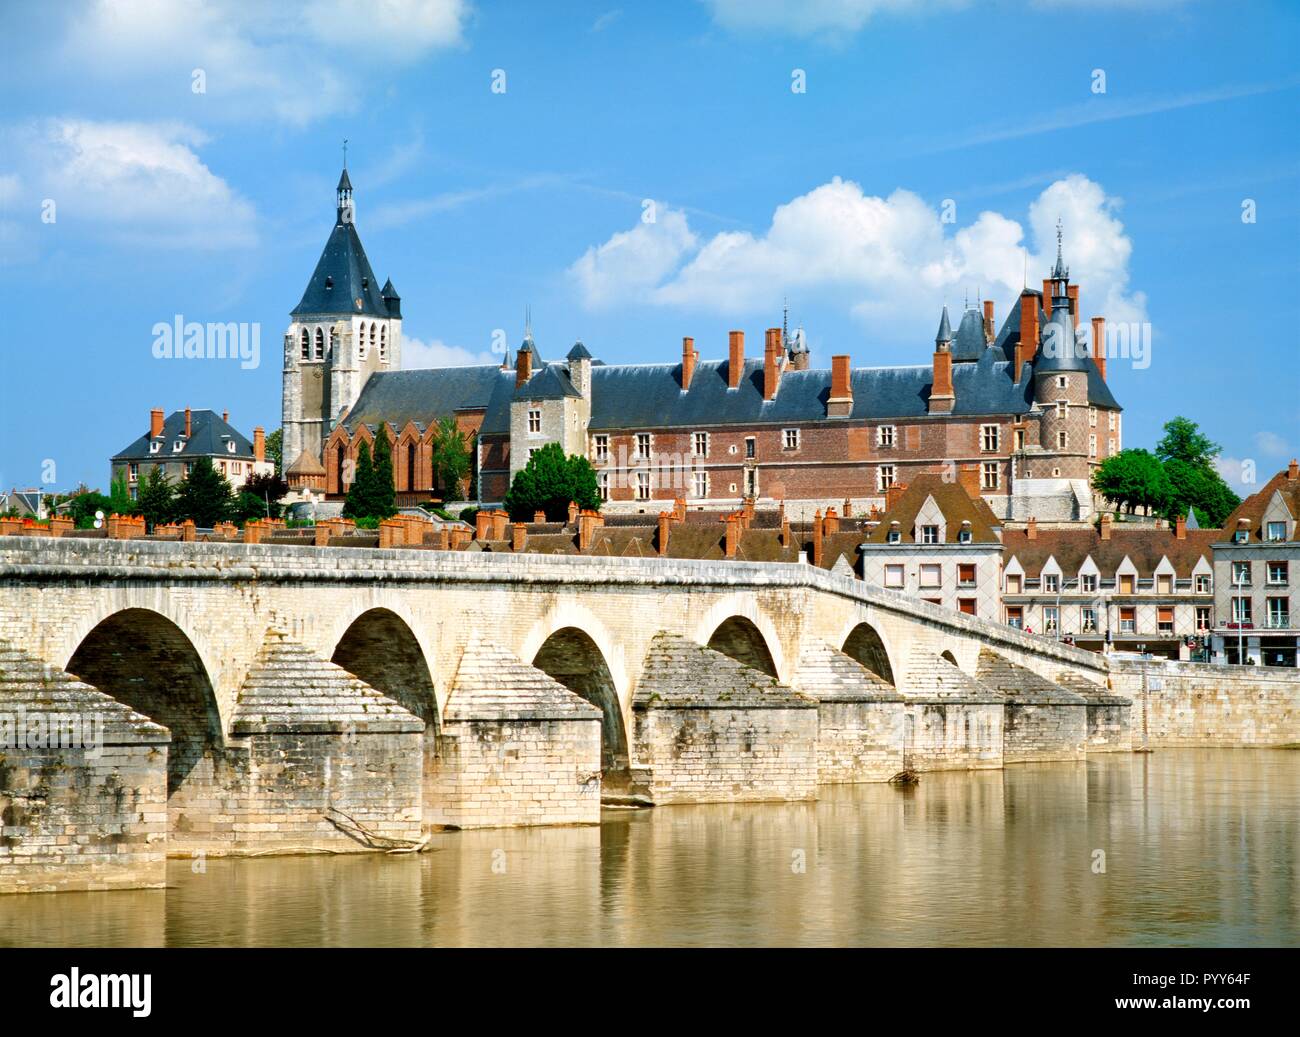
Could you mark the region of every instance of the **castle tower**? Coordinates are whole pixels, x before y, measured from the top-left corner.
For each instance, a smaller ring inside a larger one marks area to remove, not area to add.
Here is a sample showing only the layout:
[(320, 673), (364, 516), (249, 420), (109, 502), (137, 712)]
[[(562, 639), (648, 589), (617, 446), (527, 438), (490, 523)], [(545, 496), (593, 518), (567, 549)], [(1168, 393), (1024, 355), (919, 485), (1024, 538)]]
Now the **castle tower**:
[(304, 452), (319, 463), (323, 446), (334, 426), (355, 402), (370, 375), (401, 368), (401, 323), (400, 298), (390, 280), (380, 287), (356, 231), (352, 184), (345, 166), (336, 189), (336, 222), (299, 304), (293, 310), (284, 341), (282, 415), (284, 464), (291, 467)]

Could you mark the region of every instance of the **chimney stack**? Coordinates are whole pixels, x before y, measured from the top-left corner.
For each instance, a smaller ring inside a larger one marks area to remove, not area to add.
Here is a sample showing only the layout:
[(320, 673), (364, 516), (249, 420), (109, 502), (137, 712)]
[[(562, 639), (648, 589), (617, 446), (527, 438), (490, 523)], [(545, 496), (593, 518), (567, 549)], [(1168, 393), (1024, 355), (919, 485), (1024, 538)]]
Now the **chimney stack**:
[(488, 539), (491, 531), (492, 513), (485, 509), (480, 509), (475, 516), (475, 540), (484, 541)]
[(532, 352), (530, 348), (520, 348), (517, 353), (516, 366), (516, 390), (531, 378), (532, 370)]
[(984, 300), (983, 305), (983, 321), (984, 333), (986, 340), (986, 344), (991, 344), (994, 340), (996, 336), (994, 314), (994, 304), (993, 300)]
[(596, 526), (597, 513), (589, 510), (584, 510), (579, 513), (578, 518), (579, 551), (587, 551), (591, 547)]
[(840, 522), (839, 517), (834, 507), (829, 507), (826, 512), (823, 521), (823, 531), (826, 536), (837, 534), (840, 530)]
[(191, 408), (187, 406), (185, 410), (185, 430), (184, 434), (187, 439), (191, 437), (192, 433), (192, 413)]
[(1079, 286), (1071, 283), (1067, 288), (1070, 312), (1073, 316), (1073, 325), (1076, 332), (1080, 323), (1079, 306)]
[(223, 410), (222, 419), (225, 423), (229, 424), (229, 413), (228, 409)]
[(491, 539), (501, 541), (506, 539), (506, 527), (509, 516), (507, 512), (498, 509), (491, 512)]
[(151, 409), (151, 415), (150, 434), (151, 438), (156, 438), (162, 435), (164, 424), (164, 411), (159, 408)]
[(546, 523), (546, 516), (544, 510), (540, 509), (536, 509), (533, 518), (533, 522), (537, 524)]
[(744, 332), (740, 330), (733, 330), (729, 334), (728, 389), (735, 389), (739, 387), (743, 372), (744, 360)]
[(846, 355), (834, 355), (832, 359), (832, 376), (830, 394), (827, 403), (827, 417), (847, 417), (851, 414), (853, 406), (853, 397), (850, 372), (850, 357)]
[(253, 449), (255, 461), (262, 462), (265, 460), (265, 433), (263, 427), (259, 426), (254, 428), (253, 433)]
[(820, 567), (823, 559), (823, 517), (819, 508), (815, 514), (812, 533), (813, 535), (813, 557), (812, 561), (814, 565)]
[(1175, 536), (1178, 541), (1186, 540), (1186, 517), (1180, 514), (1176, 517), (1175, 526)]
[(1039, 339), (1039, 311), (1040, 299), (1026, 291), (1020, 298), (1021, 313), (1020, 326), (1020, 336), (1014, 352), (1014, 381), (1019, 382), (1025, 364), (1033, 360), (1037, 352)]
[(846, 497), (843, 502), (842, 514), (845, 519), (852, 517), (852, 509), (851, 500)]
[(958, 473), (958, 483), (972, 500), (978, 499), (981, 495), (980, 476), (980, 469), (978, 464), (964, 464), (959, 466)]
[(928, 413), (951, 413), (955, 404), (955, 396), (952, 373), (952, 353), (946, 349), (936, 349), (933, 355), (932, 382), (928, 404)]
[(764, 401), (772, 400), (776, 396), (781, 374), (781, 356), (782, 352), (780, 328), (769, 328), (766, 333), (764, 368)]
[(668, 550), (672, 513), (667, 511), (661, 511), (658, 517), (658, 541), (657, 546), (658, 554), (662, 557), (667, 557)]
[(1036, 517), (1030, 516), (1027, 523), (1026, 530), (1027, 539), (1031, 540), (1037, 540), (1038, 536), (1038, 531)]
[(1287, 474), (1288, 481), (1297, 481), (1300, 477), (1300, 464), (1298, 464), (1297, 459), (1293, 458), (1288, 465)]
[(698, 356), (694, 348), (694, 340), (690, 337), (683, 337), (682, 350), (681, 390), (685, 391), (689, 390)]
[(725, 545), (725, 558), (734, 559), (737, 553), (739, 534), (740, 516), (739, 512), (733, 512), (726, 515), (724, 519), (726, 524)]
[(1102, 515), (1100, 522), (1100, 539), (1103, 541), (1110, 541), (1112, 528), (1112, 516), (1108, 513)]
[(1093, 317), (1091, 320), (1093, 341), (1092, 345), (1094, 362), (1103, 381), (1106, 377), (1106, 348), (1105, 317)]
[(780, 517), (780, 542), (782, 547), (788, 549), (792, 544), (792, 537), (790, 525), (788, 517), (785, 512), (784, 501), (781, 506)]
[(886, 512), (891, 511), (905, 492), (907, 488), (907, 484), (896, 482), (886, 489), (886, 495), (885, 508)]
[(1042, 280), (1042, 309), (1050, 317), (1053, 310), (1052, 281), (1049, 277)]
[(570, 501), (568, 508), (568, 525), (573, 526), (577, 523), (580, 512), (578, 505), (574, 501)]
[(527, 531), (524, 522), (514, 522), (511, 528), (512, 533), (511, 538), (511, 548), (513, 552), (518, 553), (524, 551), (527, 539)]

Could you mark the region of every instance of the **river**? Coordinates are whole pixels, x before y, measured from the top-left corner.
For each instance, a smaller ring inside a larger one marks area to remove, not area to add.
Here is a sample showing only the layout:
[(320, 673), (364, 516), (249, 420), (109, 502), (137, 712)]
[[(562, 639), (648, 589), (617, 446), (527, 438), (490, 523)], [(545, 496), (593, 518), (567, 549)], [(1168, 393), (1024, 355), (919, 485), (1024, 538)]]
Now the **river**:
[(683, 806), (637, 811), (607, 810), (600, 826), (439, 833), (421, 856), (329, 856), (171, 861), (167, 890), (0, 896), (0, 946), (329, 946), (1176, 945), (1300, 945), (1300, 751), (1188, 749), (1141, 755), (1095, 755), (1080, 763), (1015, 765), (1000, 771), (926, 774), (915, 789), (875, 785), (823, 787), (817, 803)]

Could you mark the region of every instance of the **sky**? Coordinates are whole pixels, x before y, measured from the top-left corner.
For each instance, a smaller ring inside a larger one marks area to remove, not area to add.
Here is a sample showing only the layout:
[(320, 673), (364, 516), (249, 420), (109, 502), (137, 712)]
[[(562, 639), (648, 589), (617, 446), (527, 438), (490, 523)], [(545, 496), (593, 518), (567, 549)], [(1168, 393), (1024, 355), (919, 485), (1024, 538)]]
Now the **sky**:
[[(941, 310), (992, 298), (999, 325), (1025, 282), (1038, 287), (1055, 256), (1057, 220), (1083, 314), (1136, 325), (1147, 350), (1108, 362), (1108, 381), (1125, 410), (1124, 445), (1153, 447), (1165, 420), (1186, 414), (1223, 447), (1222, 471), (1244, 493), (1300, 454), (1300, 334), (1291, 311), (1300, 274), (1300, 4), (1198, 0), (865, 0), (500, 3), (487, 0), (322, 0), (306, 5), (204, 0), (30, 4), (4, 0), (0, 13), (0, 273), (9, 307), (0, 382), (0, 488), (107, 486), (110, 456), (146, 431), (152, 407), (226, 409), (241, 432), (279, 427), (283, 335), (331, 228), (345, 138), (359, 232), (378, 278), (391, 278), (402, 297), (406, 367), (499, 362), (494, 335), (519, 343), (528, 307), (541, 356), (560, 359), (578, 338), (604, 362), (675, 362), (687, 335), (705, 359), (725, 356), (728, 329), (743, 329), (751, 356), (787, 306), (821, 367), (843, 352), (858, 366), (928, 364)], [(243, 359), (157, 357), (155, 325), (245, 323), (261, 350)]]

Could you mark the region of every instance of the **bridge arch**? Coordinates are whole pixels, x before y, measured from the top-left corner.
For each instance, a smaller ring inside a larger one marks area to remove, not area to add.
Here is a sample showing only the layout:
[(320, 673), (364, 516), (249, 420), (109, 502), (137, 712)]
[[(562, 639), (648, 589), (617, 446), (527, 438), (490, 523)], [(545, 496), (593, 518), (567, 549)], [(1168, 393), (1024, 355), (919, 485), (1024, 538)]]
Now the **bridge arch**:
[(841, 651), (890, 684), (897, 686), (897, 669), (893, 664), (891, 654), (885, 640), (876, 625), (864, 618), (859, 618), (846, 633), (841, 644)]
[(171, 735), (167, 763), (167, 797), (171, 831), (185, 830), (184, 814), (191, 801), (211, 796), (213, 788), (225, 783), (223, 723), (209, 672), (189, 635), (168, 617), (149, 609), (134, 607), (117, 611), (96, 623), (79, 641), (64, 668), (79, 679), (167, 728)]
[(940, 653), (940, 657), (959, 669), (961, 669), (957, 659), (951, 650), (945, 649)]
[(736, 594), (728, 596), (713, 606), (697, 626), (693, 640), (778, 679), (785, 670), (785, 662), (780, 638), (771, 620), (761, 611), (753, 595)]
[(331, 661), (405, 708), (425, 722), (427, 749), (433, 751), (441, 724), (438, 700), (427, 655), (408, 619), (387, 607), (374, 605), (355, 616), (335, 641)]

